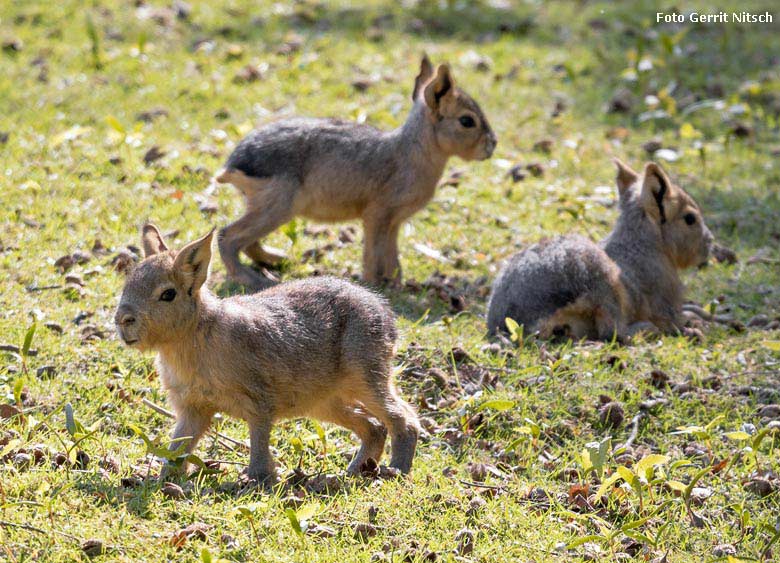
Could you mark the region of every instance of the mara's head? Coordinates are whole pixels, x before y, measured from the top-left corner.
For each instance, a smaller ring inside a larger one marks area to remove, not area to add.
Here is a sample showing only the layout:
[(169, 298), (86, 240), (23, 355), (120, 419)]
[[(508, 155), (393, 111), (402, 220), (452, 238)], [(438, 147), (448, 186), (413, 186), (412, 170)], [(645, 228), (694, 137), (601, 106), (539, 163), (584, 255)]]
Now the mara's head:
[(646, 164), (641, 175), (616, 158), (615, 163), (618, 169), (617, 184), (623, 213), (629, 213), (630, 221), (641, 221), (657, 235), (662, 249), (670, 258), (676, 267), (680, 269), (707, 264), (714, 238), (706, 225), (698, 204), (684, 189), (673, 183), (660, 165), (651, 162)]
[(416, 78), (412, 97), (415, 103), (424, 104), (427, 116), (433, 124), (435, 142), (440, 150), (449, 156), (455, 155), (467, 160), (484, 160), (492, 155), (497, 143), (496, 136), (477, 102), (456, 85), (448, 64), (439, 65), (435, 71), (426, 55), (422, 60), (419, 74)]
[(179, 251), (169, 250), (158, 229), (153, 224), (146, 224), (142, 229), (142, 242), (145, 258), (128, 273), (115, 318), (116, 329), (120, 338), (125, 344), (142, 349), (155, 348), (180, 336), (182, 332), (191, 328), (196, 321), (201, 288), (207, 279), (210, 260), (213, 230), (203, 237), (188, 244)]

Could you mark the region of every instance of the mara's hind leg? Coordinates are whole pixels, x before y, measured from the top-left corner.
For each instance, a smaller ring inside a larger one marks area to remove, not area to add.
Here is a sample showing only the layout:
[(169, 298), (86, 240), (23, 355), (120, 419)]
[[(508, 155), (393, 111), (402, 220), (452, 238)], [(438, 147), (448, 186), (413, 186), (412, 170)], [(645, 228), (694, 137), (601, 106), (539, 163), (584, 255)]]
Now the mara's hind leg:
[(218, 239), (218, 246), (229, 277), (236, 282), (254, 289), (263, 289), (274, 283), (240, 262), (239, 253), (249, 248), (251, 253), (257, 250), (256, 257), (267, 257), (257, 241), (269, 234), (292, 218), (292, 202), (293, 188), (285, 183), (278, 185), (268, 184), (247, 196), (247, 211), (241, 218), (220, 231)]
[(352, 431), (357, 435), (361, 442), (360, 448), (347, 468), (347, 474), (358, 475), (364, 463), (371, 457), (378, 462), (382, 456), (387, 435), (387, 430), (379, 421), (368, 413), (361, 404), (347, 404), (340, 398), (335, 398), (324, 408), (317, 411), (316, 415), (323, 420), (337, 424)]
[(584, 338), (608, 341), (614, 338), (622, 342), (627, 336), (626, 328), (622, 320), (622, 312), (619, 304), (607, 298), (590, 295), (583, 295), (570, 304), (560, 308), (550, 316), (540, 322), (540, 337), (545, 338), (569, 338), (573, 340), (580, 340)]
[(389, 378), (381, 381), (376, 378), (372, 378), (368, 389), (357, 398), (365, 405), (368, 412), (375, 416), (388, 428), (391, 438), (391, 455), (390, 466), (397, 469), (403, 473), (408, 473), (411, 469), (420, 430), (418, 418), (411, 406), (401, 399)]
[(598, 339), (604, 341), (609, 341), (614, 339), (622, 343), (626, 342), (629, 337), (626, 325), (623, 319), (622, 310), (615, 304), (608, 301), (594, 307), (594, 315), (595, 329)]

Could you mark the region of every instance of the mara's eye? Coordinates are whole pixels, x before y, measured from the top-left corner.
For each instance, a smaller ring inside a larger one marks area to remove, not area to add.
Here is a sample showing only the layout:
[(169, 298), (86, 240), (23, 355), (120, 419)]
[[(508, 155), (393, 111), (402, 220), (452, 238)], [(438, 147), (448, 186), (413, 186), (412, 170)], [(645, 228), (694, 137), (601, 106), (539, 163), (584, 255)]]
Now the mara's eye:
[(466, 128), (471, 128), (475, 126), (475, 120), (470, 116), (466, 115), (459, 117), (459, 121), (462, 126)]
[(686, 224), (690, 226), (695, 224), (696, 222), (696, 218), (694, 214), (692, 213), (688, 213), (684, 215), (684, 220)]
[(169, 288), (162, 292), (160, 296), (160, 300), (163, 301), (169, 302), (174, 300), (176, 296), (176, 290), (172, 288)]

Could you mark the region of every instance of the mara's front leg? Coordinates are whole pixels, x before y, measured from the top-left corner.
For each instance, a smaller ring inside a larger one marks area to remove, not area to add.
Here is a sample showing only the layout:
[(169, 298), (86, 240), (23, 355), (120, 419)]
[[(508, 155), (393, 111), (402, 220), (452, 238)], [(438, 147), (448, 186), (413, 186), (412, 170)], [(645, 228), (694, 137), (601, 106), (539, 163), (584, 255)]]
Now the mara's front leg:
[[(210, 425), (214, 411), (210, 410), (203, 410), (191, 407), (183, 409), (178, 409), (176, 423), (169, 448), (170, 452), (177, 452), (181, 450), (185, 454), (189, 454), (193, 452), (203, 434), (207, 431)], [(163, 472), (163, 477), (175, 471), (175, 469), (170, 463), (166, 463)], [(181, 466), (180, 470), (186, 470), (186, 463)]]
[(400, 227), (402, 223), (401, 219), (397, 219), (390, 226), (386, 234), (384, 262), (383, 267), (383, 279), (390, 281), (391, 285), (396, 286), (400, 286), (402, 279), (402, 271), (399, 254), (398, 245), (398, 239)]
[(275, 469), (275, 465), (270, 450), (270, 435), (272, 424), (270, 419), (256, 419), (248, 421), (250, 437), (250, 462), (246, 472), (249, 478), (257, 481), (258, 484), (273, 484), (277, 478)]
[(397, 238), (401, 220), (386, 210), (376, 212), (370, 211), (364, 215), (364, 242), (363, 265), (363, 280), (371, 284), (379, 285), (388, 280), (399, 282), (401, 277), (401, 271), (397, 245)]

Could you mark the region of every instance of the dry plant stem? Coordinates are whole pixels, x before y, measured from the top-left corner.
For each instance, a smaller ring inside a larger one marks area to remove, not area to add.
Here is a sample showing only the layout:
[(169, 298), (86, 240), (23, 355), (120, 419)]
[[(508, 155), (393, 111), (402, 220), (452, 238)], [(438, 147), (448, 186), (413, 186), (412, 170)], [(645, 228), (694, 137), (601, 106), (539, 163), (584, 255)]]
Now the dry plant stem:
[(77, 542), (81, 542), (81, 539), (65, 532), (59, 531), (54, 529), (50, 530), (46, 530), (27, 524), (21, 524), (0, 520), (0, 526), (21, 529), (46, 535), (53, 533)]
[[(174, 413), (152, 402), (147, 399), (143, 398), (142, 403), (158, 413), (169, 418), (176, 419)], [(241, 448), (245, 450), (249, 449), (248, 445), (238, 440), (231, 438), (231, 437), (216, 431), (210, 430), (210, 432), (222, 440)], [(230, 446), (221, 442), (222, 445), (232, 450)]]
[(625, 448), (628, 448), (632, 446), (638, 435), (640, 421), (645, 417), (645, 413), (641, 412), (633, 417), (631, 421), (631, 430), (628, 438), (626, 442), (616, 447), (614, 451)]
[(700, 306), (695, 304), (684, 304), (682, 307), (683, 311), (691, 312), (708, 322), (716, 322), (722, 324), (728, 324), (734, 320), (725, 315), (713, 315)]
[(498, 486), (488, 485), (484, 483), (478, 483), (460, 479), (457, 479), (460, 483), (467, 486), (500, 491), (506, 490), (506, 488), (502, 486)]

